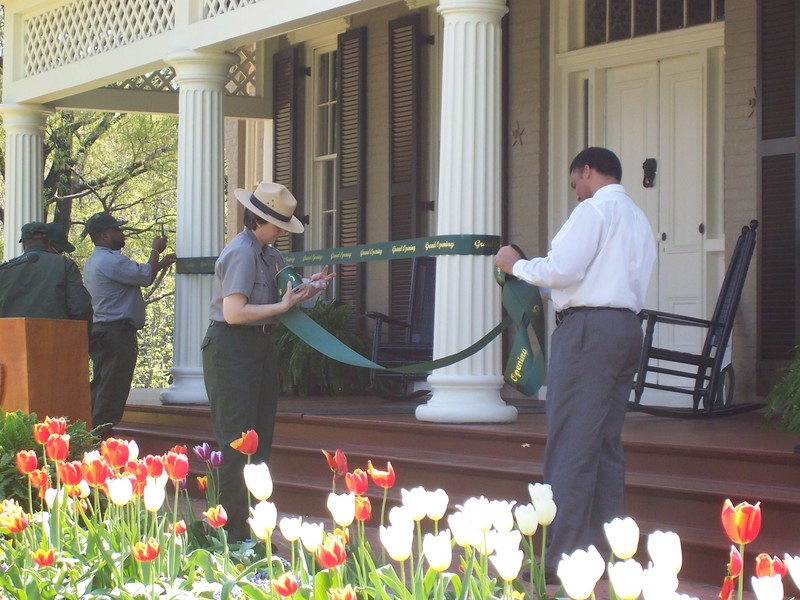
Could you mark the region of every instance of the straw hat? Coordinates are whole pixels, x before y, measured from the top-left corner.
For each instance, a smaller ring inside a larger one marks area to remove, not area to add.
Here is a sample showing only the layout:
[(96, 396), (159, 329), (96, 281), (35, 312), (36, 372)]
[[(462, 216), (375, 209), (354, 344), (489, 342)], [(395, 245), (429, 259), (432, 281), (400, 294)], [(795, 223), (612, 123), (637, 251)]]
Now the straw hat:
[(275, 225), (292, 233), (300, 233), (304, 232), (304, 225), (293, 215), (297, 205), (297, 201), (288, 189), (280, 184), (272, 182), (261, 182), (253, 193), (244, 189), (236, 189), (234, 193), (239, 202), (261, 218)]

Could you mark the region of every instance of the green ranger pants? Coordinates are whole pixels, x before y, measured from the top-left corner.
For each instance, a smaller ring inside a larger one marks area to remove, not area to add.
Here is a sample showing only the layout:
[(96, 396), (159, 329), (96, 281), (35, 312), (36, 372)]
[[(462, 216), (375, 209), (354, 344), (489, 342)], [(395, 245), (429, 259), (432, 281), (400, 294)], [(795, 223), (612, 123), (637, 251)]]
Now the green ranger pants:
[(121, 421), (130, 391), (138, 355), (138, 347), (137, 332), (132, 323), (119, 321), (112, 323), (93, 323), (90, 339), (90, 355), (93, 365), (93, 376), (90, 386), (92, 409), (92, 428), (109, 423), (113, 427)]

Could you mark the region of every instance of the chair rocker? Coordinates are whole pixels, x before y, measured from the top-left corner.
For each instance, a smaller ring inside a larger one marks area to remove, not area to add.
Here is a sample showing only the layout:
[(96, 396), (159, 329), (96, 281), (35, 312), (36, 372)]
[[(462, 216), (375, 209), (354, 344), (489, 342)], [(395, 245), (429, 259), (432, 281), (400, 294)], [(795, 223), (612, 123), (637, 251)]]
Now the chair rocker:
[[(732, 364), (723, 365), (733, 326), (734, 319), (739, 303), (750, 262), (755, 248), (757, 221), (753, 220), (749, 226), (743, 227), (730, 260), (711, 320), (645, 309), (642, 314), (646, 326), (639, 366), (633, 386), (635, 399), (629, 403), (629, 409), (661, 416), (685, 418), (693, 418), (730, 415), (757, 409), (765, 405), (757, 403), (739, 404), (732, 403), (735, 380)], [(656, 347), (651, 344), (658, 324), (702, 328), (706, 330), (702, 351), (697, 354)], [(692, 408), (687, 408), (643, 405), (641, 400), (645, 387), (690, 395), (692, 399)], [(646, 381), (649, 373), (659, 374), (688, 379), (685, 386), (663, 384)]]
[[(435, 257), (420, 257), (413, 259), (407, 317), (404, 321), (376, 311), (368, 311), (365, 315), (375, 321), (372, 344), (371, 360), (386, 367), (394, 367), (431, 360), (433, 352), (433, 330), (435, 287)], [(428, 375), (424, 373), (397, 373), (375, 369), (370, 369), (370, 391), (378, 396), (394, 400), (403, 400), (417, 398), (430, 394), (429, 390), (408, 391), (413, 382), (425, 379)], [(402, 340), (396, 341), (388, 340), (384, 330), (384, 324), (400, 327), (403, 332)]]

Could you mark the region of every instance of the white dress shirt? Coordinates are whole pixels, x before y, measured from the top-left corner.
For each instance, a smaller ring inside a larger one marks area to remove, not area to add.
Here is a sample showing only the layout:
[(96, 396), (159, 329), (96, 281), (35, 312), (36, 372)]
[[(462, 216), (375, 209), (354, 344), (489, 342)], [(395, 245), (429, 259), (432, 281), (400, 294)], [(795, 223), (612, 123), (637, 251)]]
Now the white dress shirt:
[(642, 310), (656, 254), (654, 234), (646, 216), (636, 205), (619, 183), (601, 187), (593, 197), (581, 201), (554, 238), (550, 252), (544, 257), (517, 261), (513, 266), (513, 275), (531, 284), (551, 289), (551, 297), (556, 311), (582, 306), (627, 308), (637, 313)]

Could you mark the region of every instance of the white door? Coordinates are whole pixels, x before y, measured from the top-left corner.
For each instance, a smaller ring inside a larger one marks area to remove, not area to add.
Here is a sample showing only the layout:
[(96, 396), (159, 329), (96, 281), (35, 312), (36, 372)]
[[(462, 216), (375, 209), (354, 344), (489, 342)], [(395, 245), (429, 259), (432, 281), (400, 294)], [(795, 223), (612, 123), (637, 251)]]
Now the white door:
[[(706, 151), (704, 85), (702, 64), (699, 55), (685, 56), (612, 68), (606, 71), (606, 145), (619, 154), (623, 168), (623, 186), (649, 217), (658, 246), (658, 263), (651, 279), (645, 306), (657, 310), (701, 317), (704, 311), (704, 236)], [(702, 344), (701, 329), (670, 327), (661, 330), (657, 345), (687, 352), (698, 352)], [(652, 187), (645, 187), (643, 165), (645, 159), (656, 159), (657, 168)], [(668, 383), (684, 384), (685, 380)]]

